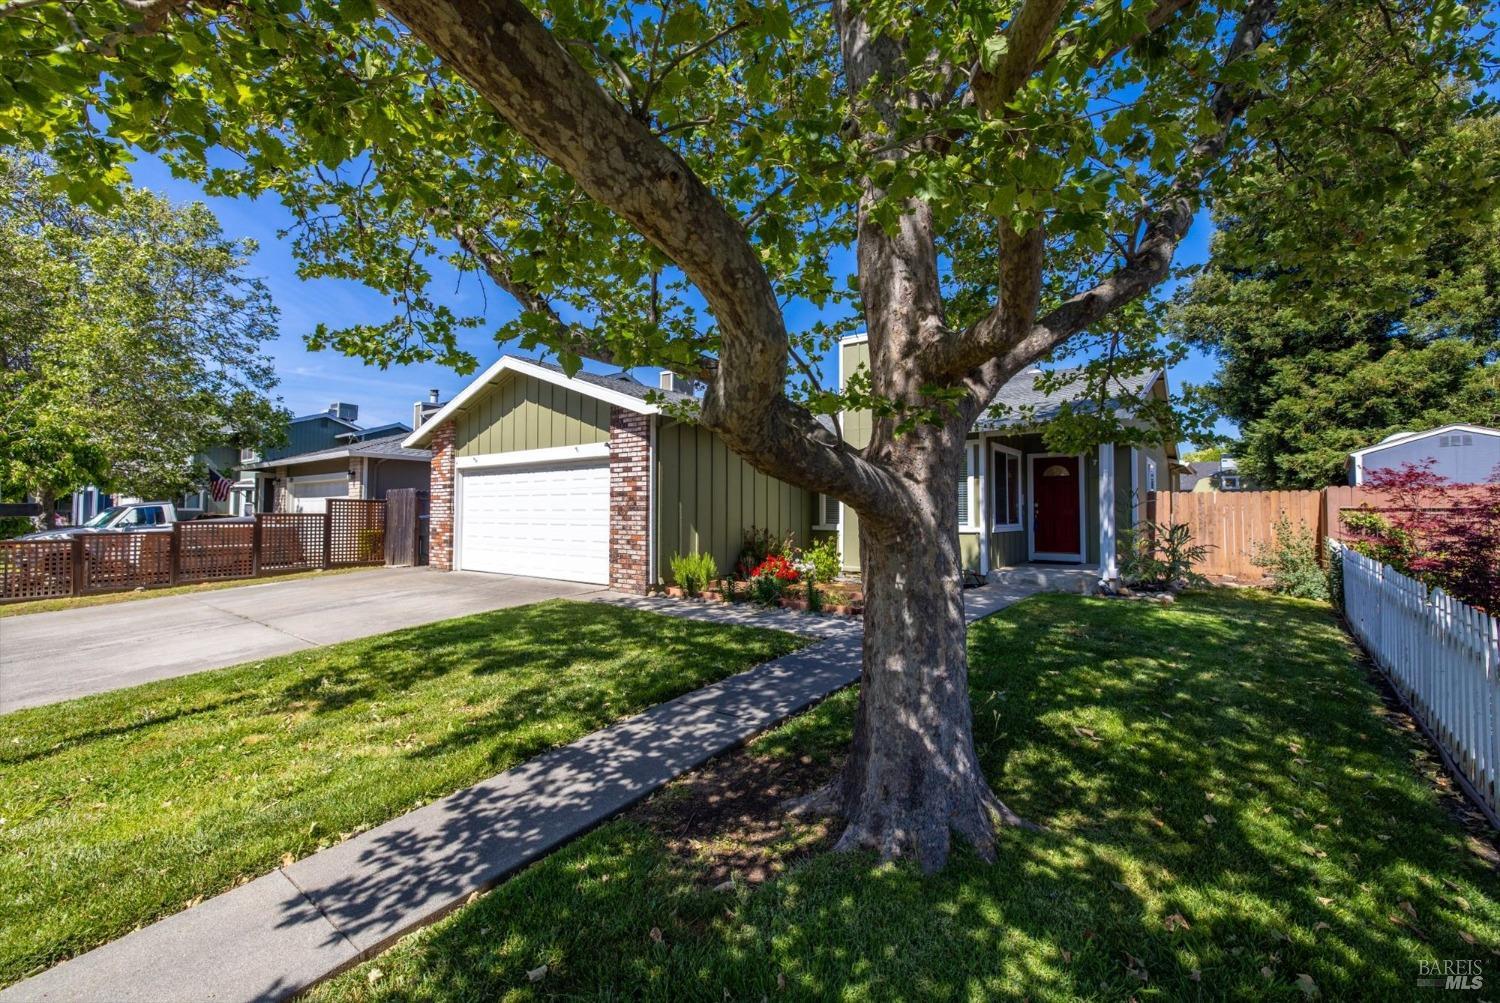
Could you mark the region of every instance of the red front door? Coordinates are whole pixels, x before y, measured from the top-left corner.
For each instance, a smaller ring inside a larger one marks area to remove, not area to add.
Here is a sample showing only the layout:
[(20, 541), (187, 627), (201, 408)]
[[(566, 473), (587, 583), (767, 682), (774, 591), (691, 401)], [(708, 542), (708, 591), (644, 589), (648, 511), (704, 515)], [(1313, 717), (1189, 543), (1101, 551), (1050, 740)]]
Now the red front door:
[(1078, 457), (1032, 457), (1033, 514), (1034, 526), (1034, 552), (1039, 557), (1055, 556), (1081, 558), (1080, 497), (1080, 466)]

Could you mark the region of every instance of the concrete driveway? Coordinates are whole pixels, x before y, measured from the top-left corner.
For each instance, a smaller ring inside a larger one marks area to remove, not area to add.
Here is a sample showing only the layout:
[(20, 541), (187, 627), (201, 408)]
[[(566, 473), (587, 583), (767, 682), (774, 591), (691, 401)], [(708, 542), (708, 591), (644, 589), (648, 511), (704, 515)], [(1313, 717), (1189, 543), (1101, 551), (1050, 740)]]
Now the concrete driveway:
[(389, 568), (317, 578), (265, 582), (198, 594), (146, 598), (118, 604), (0, 619), (0, 713), (240, 663), (464, 615), (551, 599), (604, 592), (600, 586), (467, 572), (442, 573), (423, 568)]

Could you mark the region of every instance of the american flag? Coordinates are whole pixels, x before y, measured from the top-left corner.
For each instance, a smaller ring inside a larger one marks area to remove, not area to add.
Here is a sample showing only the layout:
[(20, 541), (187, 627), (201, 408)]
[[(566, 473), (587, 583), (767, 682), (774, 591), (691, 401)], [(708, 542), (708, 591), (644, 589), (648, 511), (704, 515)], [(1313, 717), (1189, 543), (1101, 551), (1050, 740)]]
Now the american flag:
[(222, 475), (216, 470), (210, 467), (210, 493), (214, 500), (222, 502), (228, 499), (233, 489), (235, 481)]

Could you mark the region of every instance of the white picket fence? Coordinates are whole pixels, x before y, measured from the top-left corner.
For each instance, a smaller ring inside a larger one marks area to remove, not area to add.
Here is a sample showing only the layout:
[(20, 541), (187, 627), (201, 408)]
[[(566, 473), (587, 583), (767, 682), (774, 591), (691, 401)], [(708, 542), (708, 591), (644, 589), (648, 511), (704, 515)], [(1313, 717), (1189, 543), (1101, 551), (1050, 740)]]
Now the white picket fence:
[(1454, 767), (1464, 774), (1493, 819), (1500, 813), (1500, 620), (1347, 548), (1342, 548), (1345, 616), (1356, 637), (1443, 748)]

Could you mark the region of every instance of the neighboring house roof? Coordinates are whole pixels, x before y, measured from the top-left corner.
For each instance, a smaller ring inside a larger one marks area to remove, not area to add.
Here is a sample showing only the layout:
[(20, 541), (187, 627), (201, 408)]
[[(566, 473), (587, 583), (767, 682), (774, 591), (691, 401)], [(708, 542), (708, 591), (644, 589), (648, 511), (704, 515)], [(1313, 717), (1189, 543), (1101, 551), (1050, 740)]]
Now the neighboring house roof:
[(408, 434), (412, 431), (411, 427), (401, 422), (393, 422), (382, 425), (341, 433), (334, 437), (338, 439), (347, 439), (359, 441), (399, 434), (403, 435)]
[[(996, 395), (994, 405), (975, 422), (976, 430), (996, 430), (1040, 424), (1058, 416), (1065, 404), (1079, 405), (1076, 382), (1064, 379), (1060, 387), (1046, 392), (1037, 386), (1042, 374), (1041, 370), (1032, 368), (1016, 375), (1003, 386)], [(1114, 379), (1112, 383), (1113, 395), (1110, 402), (1117, 414), (1127, 414), (1124, 402), (1137, 400), (1147, 395), (1157, 381), (1165, 379), (1165, 373), (1157, 370)], [(1083, 372), (1079, 369), (1057, 371), (1054, 376), (1064, 377)]]
[(359, 425), (339, 417), (331, 412), (325, 411), (312, 414), (294, 417), (290, 419), (289, 424), (305, 422), (320, 419), (325, 419), (346, 426), (352, 430), (359, 431)]
[(419, 447), (427, 443), (436, 428), (462, 410), (467, 403), (507, 373), (514, 372), (535, 377), (640, 414), (658, 414), (661, 408), (645, 399), (650, 395), (670, 403), (693, 402), (696, 398), (680, 392), (649, 387), (625, 373), (605, 375), (581, 371), (569, 378), (560, 365), (509, 355), (503, 355), (405, 439), (404, 446)]
[(432, 454), (430, 450), (408, 447), (403, 444), (404, 426), (402, 432), (374, 439), (355, 442), (347, 445), (243, 465), (243, 469), (268, 469), (352, 457), (366, 457), (378, 459), (393, 459), (429, 462)]
[(1500, 429), (1460, 423), (1447, 425), (1423, 431), (1394, 433), (1373, 445), (1349, 452), (1349, 457), (1356, 459), (1373, 452), (1399, 444), (1408, 444), (1415, 441), (1443, 434), (1450, 434), (1454, 432), (1464, 432), (1495, 437), (1500, 437)]

